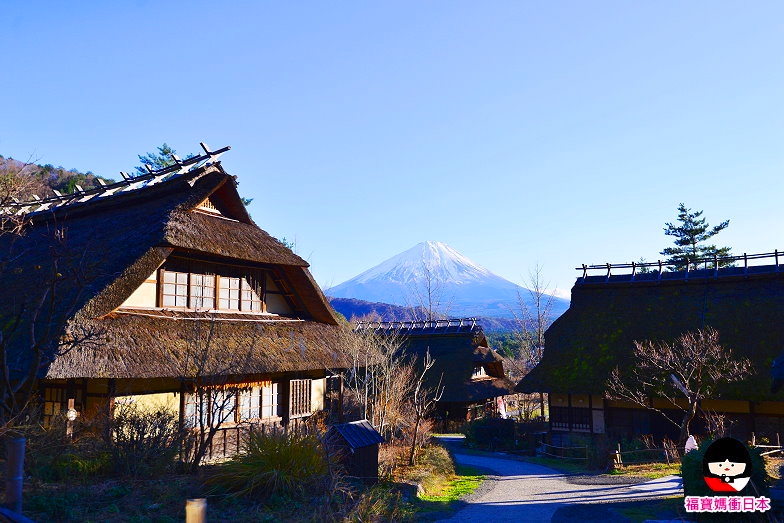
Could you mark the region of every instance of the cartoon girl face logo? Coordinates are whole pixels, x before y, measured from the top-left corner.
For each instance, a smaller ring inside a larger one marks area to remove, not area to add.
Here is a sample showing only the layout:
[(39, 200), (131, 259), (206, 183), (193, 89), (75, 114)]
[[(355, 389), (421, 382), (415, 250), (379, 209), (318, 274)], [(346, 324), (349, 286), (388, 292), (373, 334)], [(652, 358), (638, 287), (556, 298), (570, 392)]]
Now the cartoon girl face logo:
[(704, 479), (709, 488), (715, 492), (738, 492), (744, 489), (749, 482), (752, 471), (752, 467), (750, 455), (744, 444), (733, 438), (722, 438), (713, 442), (708, 448), (703, 459), (703, 473)]

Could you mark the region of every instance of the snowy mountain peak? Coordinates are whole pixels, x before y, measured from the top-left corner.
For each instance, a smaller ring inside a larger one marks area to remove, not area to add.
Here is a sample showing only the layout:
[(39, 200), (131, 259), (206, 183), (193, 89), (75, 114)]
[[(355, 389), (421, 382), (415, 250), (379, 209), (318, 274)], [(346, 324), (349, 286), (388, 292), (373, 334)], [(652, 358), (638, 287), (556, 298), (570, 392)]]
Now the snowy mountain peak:
[[(446, 307), (441, 313), (460, 316), (482, 316), (513, 317), (521, 296), (525, 299), (530, 295), (527, 290), (508, 280), (491, 272), (446, 244), (436, 241), (427, 241), (420, 243), (341, 284), (326, 290), (327, 294), (334, 298), (348, 298), (406, 306), (417, 305), (417, 296), (427, 281), (437, 285), (441, 300)], [(555, 298), (555, 313), (560, 314), (568, 305), (568, 301)]]
[(462, 283), (479, 280), (493, 275), (487, 270), (444, 243), (435, 241), (422, 242), (366, 271), (341, 285), (349, 283), (367, 283), (373, 280), (382, 280), (404, 284), (413, 283), (425, 280), (429, 274), (431, 279), (443, 283)]

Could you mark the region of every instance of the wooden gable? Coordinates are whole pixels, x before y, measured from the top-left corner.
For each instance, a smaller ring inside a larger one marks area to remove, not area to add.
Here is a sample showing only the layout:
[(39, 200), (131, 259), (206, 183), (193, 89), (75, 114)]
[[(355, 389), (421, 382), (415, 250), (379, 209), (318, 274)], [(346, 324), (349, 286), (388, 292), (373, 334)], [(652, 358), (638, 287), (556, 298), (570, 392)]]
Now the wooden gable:
[(246, 207), (233, 183), (224, 183), (192, 209), (193, 211), (205, 214), (233, 220), (244, 223), (253, 224), (252, 220), (247, 212)]

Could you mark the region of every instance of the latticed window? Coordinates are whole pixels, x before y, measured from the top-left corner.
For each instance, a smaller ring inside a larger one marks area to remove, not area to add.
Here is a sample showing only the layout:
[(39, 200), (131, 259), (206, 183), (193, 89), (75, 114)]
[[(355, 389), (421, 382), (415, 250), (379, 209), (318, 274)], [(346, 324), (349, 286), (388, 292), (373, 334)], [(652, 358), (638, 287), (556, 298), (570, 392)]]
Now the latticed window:
[(191, 308), (196, 309), (215, 309), (215, 275), (191, 274), (190, 279)]
[(577, 430), (590, 430), (591, 416), (591, 409), (588, 408), (572, 407), (571, 412), (572, 429)]
[(234, 268), (225, 268), (225, 273), (221, 274), (220, 268), (214, 272), (203, 264), (197, 264), (190, 266), (184, 262), (176, 261), (160, 271), (159, 286), (159, 306), (168, 307), (187, 308), (193, 310), (211, 310), (253, 312), (259, 313), (265, 311), (264, 302), (266, 272), (252, 269), (243, 270)]
[(219, 308), (223, 310), (240, 310), (240, 283), (241, 279), (237, 277), (220, 277)]
[(261, 418), (268, 418), (277, 417), (279, 414), (279, 383), (272, 383), (261, 388)]
[(249, 311), (260, 312), (262, 309), (262, 300), (253, 285), (247, 279), (243, 278), (242, 280), (241, 299), (241, 311)]
[(214, 426), (227, 422), (233, 422), (235, 415), (237, 392), (232, 390), (213, 390), (210, 395), (211, 405), (211, 424)]
[(163, 271), (162, 303), (164, 307), (188, 307), (188, 273), (181, 272)]
[(238, 392), (234, 390), (214, 390), (205, 390), (200, 393), (194, 393), (186, 395), (184, 419), (187, 425), (195, 428), (220, 425), (227, 422), (234, 422), (237, 403)]
[(484, 366), (480, 364), (481, 365), (474, 365), (472, 373), (472, 378), (478, 378), (485, 377), (488, 375)]
[(290, 380), (290, 416), (295, 417), (309, 415), (311, 412), (311, 379)]
[(58, 388), (46, 387), (44, 390), (44, 395), (43, 414), (44, 426), (50, 426), (52, 419), (60, 412), (62, 405), (66, 403), (66, 392), (64, 388)]
[(260, 394), (259, 387), (253, 387), (253, 388), (241, 390), (239, 393), (239, 398), (240, 420), (246, 420), (255, 419), (259, 418), (260, 412)]

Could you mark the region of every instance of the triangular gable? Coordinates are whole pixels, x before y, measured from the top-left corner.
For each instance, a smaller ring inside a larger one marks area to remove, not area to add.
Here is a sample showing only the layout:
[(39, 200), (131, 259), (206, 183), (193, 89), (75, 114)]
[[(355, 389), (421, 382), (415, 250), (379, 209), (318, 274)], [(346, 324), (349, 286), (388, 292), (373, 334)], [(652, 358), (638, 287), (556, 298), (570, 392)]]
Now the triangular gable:
[(244, 204), (236, 189), (235, 184), (232, 178), (228, 178), (225, 183), (223, 183), (217, 188), (206, 198), (194, 207), (193, 211), (229, 219), (244, 223), (253, 224)]

